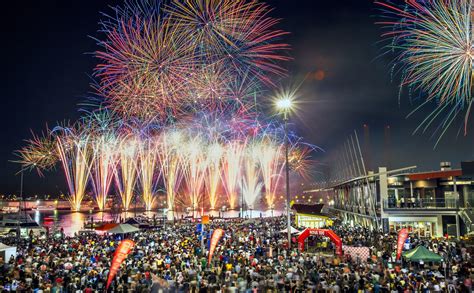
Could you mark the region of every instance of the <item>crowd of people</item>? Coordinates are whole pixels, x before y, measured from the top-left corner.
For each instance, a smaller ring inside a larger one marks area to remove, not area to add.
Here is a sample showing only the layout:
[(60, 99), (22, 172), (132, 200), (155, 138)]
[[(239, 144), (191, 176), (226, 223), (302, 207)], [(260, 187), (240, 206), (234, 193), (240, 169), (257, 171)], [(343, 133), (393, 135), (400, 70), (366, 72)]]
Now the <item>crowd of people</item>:
[(318, 253), (298, 250), (295, 235), (289, 248), (285, 233), (280, 233), (285, 227), (285, 219), (276, 217), (250, 220), (241, 219), (212, 221), (206, 228), (206, 232), (221, 227), (226, 233), (220, 241), (211, 263), (207, 262), (208, 249), (202, 247), (199, 233), (196, 229), (196, 223), (190, 222), (167, 223), (164, 228), (145, 230), (128, 235), (117, 235), (90, 233), (56, 237), (32, 237), (19, 241), (14, 237), (6, 237), (0, 241), (17, 247), (17, 255), (8, 259), (0, 259), (0, 292), (64, 292), (79, 293), (106, 292), (106, 284), (113, 255), (118, 244), (124, 237), (134, 240), (136, 245), (121, 267), (108, 289), (110, 292), (337, 292), (471, 292), (473, 274), (471, 249), (460, 241), (423, 239), (411, 234), (404, 249), (410, 249), (422, 244), (445, 259), (442, 263), (400, 263), (395, 260), (396, 234), (385, 234), (360, 227), (350, 227), (337, 223), (331, 227), (341, 238), (345, 245), (369, 247), (371, 256), (367, 259), (353, 258), (347, 255), (340, 257), (331, 252), (331, 241), (321, 236), (315, 236), (309, 241), (328, 243), (326, 251)]

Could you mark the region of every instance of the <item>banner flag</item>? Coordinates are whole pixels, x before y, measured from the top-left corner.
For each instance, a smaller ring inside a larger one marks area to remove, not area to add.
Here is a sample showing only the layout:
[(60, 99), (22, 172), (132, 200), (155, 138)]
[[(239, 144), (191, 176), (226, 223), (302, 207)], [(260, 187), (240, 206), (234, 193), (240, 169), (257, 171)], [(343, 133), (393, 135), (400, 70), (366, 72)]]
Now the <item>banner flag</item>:
[(221, 229), (217, 229), (213, 231), (212, 237), (210, 243), (210, 248), (209, 252), (208, 263), (210, 264), (213, 254), (218, 242), (223, 235), (224, 233), (225, 232)]
[(114, 254), (114, 255), (110, 269), (106, 286), (106, 290), (108, 289), (111, 283), (114, 278), (120, 267), (120, 266), (125, 259), (133, 248), (135, 244), (135, 242), (129, 239), (126, 239), (121, 242), (117, 248)]
[(405, 227), (398, 232), (397, 249), (396, 260), (399, 260), (401, 256), (403, 248), (405, 242), (408, 237), (408, 231)]

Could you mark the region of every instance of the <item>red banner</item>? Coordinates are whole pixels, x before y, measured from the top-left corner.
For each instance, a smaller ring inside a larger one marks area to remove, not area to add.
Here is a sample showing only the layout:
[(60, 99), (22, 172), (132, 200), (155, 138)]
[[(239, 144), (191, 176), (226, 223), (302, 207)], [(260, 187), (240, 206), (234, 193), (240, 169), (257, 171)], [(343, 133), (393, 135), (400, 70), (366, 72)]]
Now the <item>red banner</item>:
[(125, 258), (126, 258), (135, 245), (134, 241), (130, 240), (131, 239), (126, 239), (121, 242), (117, 248), (114, 254), (114, 255), (110, 269), (107, 282), (106, 289), (107, 290), (116, 274)]
[(396, 258), (397, 260), (400, 259), (402, 252), (404, 244), (408, 236), (408, 231), (405, 227), (404, 229), (402, 229), (398, 232), (397, 249), (397, 253)]
[(210, 243), (210, 249), (209, 253), (208, 262), (210, 264), (213, 254), (218, 242), (223, 235), (224, 233), (225, 232), (221, 229), (217, 229), (213, 231), (212, 237)]

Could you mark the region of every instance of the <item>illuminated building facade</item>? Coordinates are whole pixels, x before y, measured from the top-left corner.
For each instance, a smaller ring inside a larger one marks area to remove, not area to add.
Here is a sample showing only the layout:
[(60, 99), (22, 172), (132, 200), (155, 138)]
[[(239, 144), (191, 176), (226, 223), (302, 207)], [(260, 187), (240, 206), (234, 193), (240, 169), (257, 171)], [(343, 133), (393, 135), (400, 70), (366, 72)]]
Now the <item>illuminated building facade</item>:
[(460, 169), (451, 169), (451, 164), (447, 162), (442, 162), (440, 170), (425, 172), (414, 172), (415, 166), (392, 171), (380, 166), (377, 173), (371, 172), (366, 176), (362, 176), (334, 184), (324, 190), (335, 201), (331, 208), (338, 213), (344, 222), (354, 225), (360, 225), (375, 228), (382, 228), (384, 232), (397, 231), (403, 228), (408, 228), (411, 233), (415, 233), (422, 237), (441, 237), (446, 235), (458, 237), (474, 230), (474, 162), (463, 162)]

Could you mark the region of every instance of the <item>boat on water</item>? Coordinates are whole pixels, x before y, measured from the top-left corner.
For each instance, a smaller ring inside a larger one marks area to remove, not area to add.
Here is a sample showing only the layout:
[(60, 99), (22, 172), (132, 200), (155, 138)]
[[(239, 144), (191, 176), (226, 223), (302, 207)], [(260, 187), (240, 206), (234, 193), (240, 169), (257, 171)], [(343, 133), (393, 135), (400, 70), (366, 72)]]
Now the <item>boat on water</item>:
[(5, 234), (16, 233), (19, 228), (21, 237), (28, 237), (32, 233), (35, 235), (40, 235), (46, 232), (46, 229), (33, 220), (30, 215), (26, 214), (15, 214), (0, 214), (0, 233)]
[(1, 213), (18, 213), (19, 209), (19, 207), (11, 206), (5, 206), (1, 208)]
[(54, 206), (50, 205), (48, 206), (37, 206), (33, 208), (33, 210), (38, 211), (54, 211), (56, 208)]
[(54, 222), (55, 218), (51, 216), (45, 216), (47, 217), (43, 217), (43, 221), (44, 223), (49, 222), (47, 223)]

